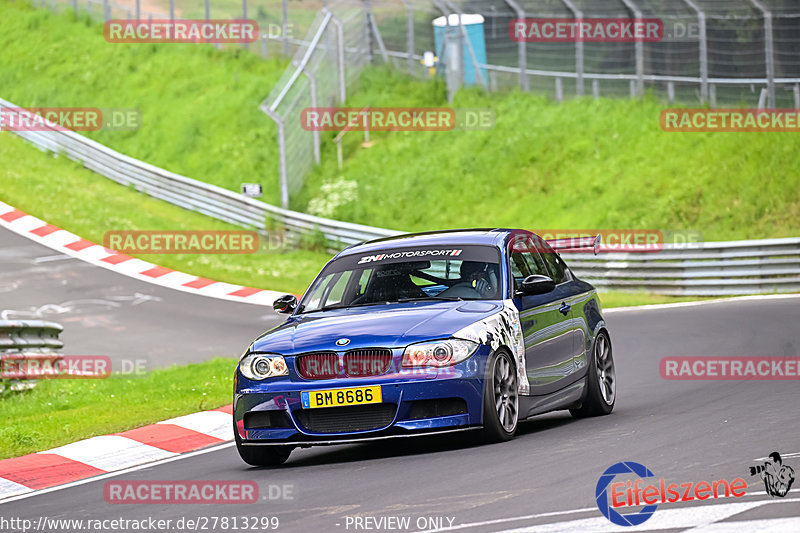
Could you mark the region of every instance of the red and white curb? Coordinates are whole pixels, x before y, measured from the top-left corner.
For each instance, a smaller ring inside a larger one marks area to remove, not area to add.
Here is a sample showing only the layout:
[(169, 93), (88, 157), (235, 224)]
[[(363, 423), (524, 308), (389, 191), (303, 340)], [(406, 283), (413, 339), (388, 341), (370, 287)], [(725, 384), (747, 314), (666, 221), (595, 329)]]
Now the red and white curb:
[(0, 460), (0, 503), (4, 499), (156, 461), (173, 457), (199, 449), (233, 440), (232, 418), (232, 406), (228, 405), (217, 409), (181, 416), (120, 433), (94, 437), (44, 451), (15, 458)]
[(96, 265), (139, 280), (191, 293), (234, 301), (271, 306), (274, 300), (285, 293), (275, 291), (237, 285), (212, 280), (181, 272), (120, 253), (79, 237), (63, 229), (56, 227), (0, 201), (0, 225), (12, 231), (57, 251)]

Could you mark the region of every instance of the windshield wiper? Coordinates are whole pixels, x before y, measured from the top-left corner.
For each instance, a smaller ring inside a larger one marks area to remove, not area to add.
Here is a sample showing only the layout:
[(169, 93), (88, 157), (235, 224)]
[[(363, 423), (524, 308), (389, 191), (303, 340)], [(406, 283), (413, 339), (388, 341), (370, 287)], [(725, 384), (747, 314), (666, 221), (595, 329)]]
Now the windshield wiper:
[(306, 311), (302, 311), (297, 314), (304, 314), (338, 309), (342, 309), (365, 306), (376, 305), (381, 305), (391, 303), (387, 301), (378, 301), (374, 302), (367, 302), (355, 304), (334, 304)]
[(439, 300), (440, 301), (464, 301), (463, 297), (449, 296), (428, 296), (426, 297), (417, 297), (399, 298), (393, 301), (401, 303), (419, 301)]

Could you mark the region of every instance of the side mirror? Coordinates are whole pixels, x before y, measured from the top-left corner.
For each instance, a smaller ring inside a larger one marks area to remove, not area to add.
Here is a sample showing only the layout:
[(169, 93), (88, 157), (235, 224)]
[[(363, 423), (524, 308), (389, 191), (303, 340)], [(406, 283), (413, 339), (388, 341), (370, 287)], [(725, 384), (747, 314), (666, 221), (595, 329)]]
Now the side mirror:
[(297, 308), (298, 302), (296, 296), (291, 294), (287, 294), (276, 299), (273, 303), (273, 309), (278, 312), (287, 314), (292, 312)]
[(541, 275), (530, 275), (524, 279), (521, 285), (521, 292), (526, 295), (533, 295), (549, 293), (555, 289), (555, 283), (550, 277)]

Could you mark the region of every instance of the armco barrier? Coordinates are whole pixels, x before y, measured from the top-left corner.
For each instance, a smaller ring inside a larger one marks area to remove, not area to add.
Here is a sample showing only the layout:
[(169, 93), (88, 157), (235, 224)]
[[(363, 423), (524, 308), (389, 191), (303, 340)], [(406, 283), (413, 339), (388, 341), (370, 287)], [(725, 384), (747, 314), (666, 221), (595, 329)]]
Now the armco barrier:
[[(660, 252), (640, 253), (602, 253), (598, 255), (570, 253), (565, 257), (577, 275), (603, 289), (630, 291), (639, 290), (668, 295), (725, 295), (800, 291), (800, 238), (744, 241), (693, 243), (681, 246), (666, 245)], [(327, 219), (287, 210), (255, 200), (219, 187), (184, 177), (124, 155), (74, 132), (53, 130), (13, 132), (43, 149), (64, 154), (90, 169), (124, 185), (133, 185), (138, 191), (174, 204), (236, 225), (264, 230), (268, 216), (293, 236), (319, 230), (332, 242), (344, 246), (365, 240), (396, 235), (402, 232)], [(4, 100), (0, 99), (0, 107), (19, 108)]]
[(5, 375), (5, 370), (11, 361), (27, 361), (36, 360), (42, 365), (48, 364), (52, 367), (58, 361), (62, 359), (62, 355), (54, 351), (63, 348), (63, 342), (57, 338), (63, 329), (59, 323), (39, 320), (0, 320), (0, 375), (0, 392), (4, 392), (7, 387), (14, 391), (33, 387), (33, 382), (21, 383), (19, 379), (1, 379)]
[(800, 238), (694, 243), (678, 246), (666, 244), (662, 251), (645, 253), (605, 253), (594, 256), (590, 254), (566, 254), (565, 259), (578, 276), (600, 288), (627, 291), (639, 290), (666, 295), (729, 295), (800, 291)]
[[(333, 243), (340, 242), (343, 246), (370, 239), (394, 235), (401, 232), (327, 219), (276, 207), (225, 189), (176, 174), (124, 155), (72, 131), (49, 130), (45, 131), (17, 131), (13, 132), (42, 149), (57, 153), (63, 153), (71, 159), (82, 163), (85, 167), (124, 185), (133, 185), (138, 191), (174, 204), (236, 225), (262, 230), (266, 229), (266, 220), (268, 216), (281, 225), (291, 237), (319, 229)], [(0, 108), (20, 108), (0, 98)]]

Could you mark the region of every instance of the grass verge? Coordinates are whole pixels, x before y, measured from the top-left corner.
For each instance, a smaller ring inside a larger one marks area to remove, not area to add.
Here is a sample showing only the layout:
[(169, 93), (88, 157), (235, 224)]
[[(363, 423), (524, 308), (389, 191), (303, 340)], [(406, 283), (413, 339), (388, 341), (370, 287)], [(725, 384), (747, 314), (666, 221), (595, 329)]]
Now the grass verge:
[(236, 359), (216, 358), (205, 362), (155, 370), (143, 376), (132, 377), (115, 374), (105, 379), (62, 379), (42, 380), (31, 390), (6, 395), (0, 402), (0, 415), (6, 421), (0, 431), (0, 459), (13, 457), (48, 449), (94, 436), (123, 431), (177, 416), (220, 407), (231, 402)]

